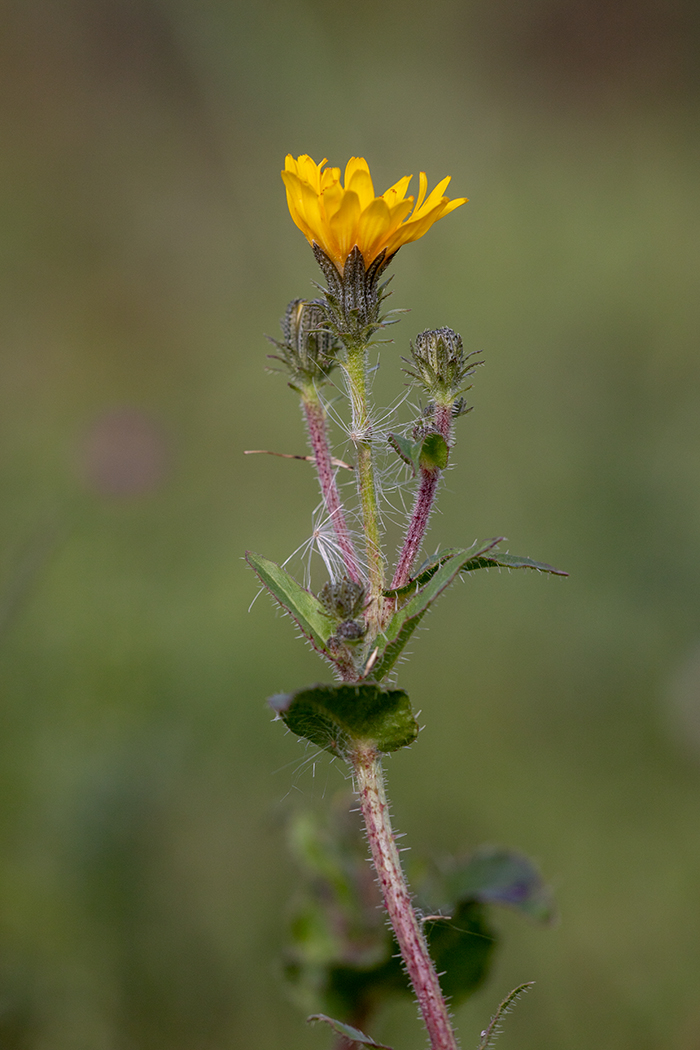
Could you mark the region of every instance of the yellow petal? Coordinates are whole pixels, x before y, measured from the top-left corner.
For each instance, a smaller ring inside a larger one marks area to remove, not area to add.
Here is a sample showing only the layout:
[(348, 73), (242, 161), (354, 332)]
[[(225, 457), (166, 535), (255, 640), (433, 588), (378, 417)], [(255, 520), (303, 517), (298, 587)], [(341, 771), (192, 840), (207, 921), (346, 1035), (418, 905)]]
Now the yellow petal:
[(432, 191), (424, 203), (417, 205), (412, 218), (418, 218), (437, 205), (443, 196), (443, 192), (451, 180), (451, 177), (446, 177)]
[(388, 226), (385, 236), (387, 243), (404, 221), (410, 212), (413, 205), (413, 198), (409, 197), (390, 208), (390, 217)]
[(382, 196), (390, 207), (397, 203), (405, 198), (406, 191), (411, 180), (412, 176), (406, 176), (400, 180), (393, 186), (388, 189)]
[(321, 172), (320, 184), (321, 193), (332, 186), (340, 184), (340, 168), (331, 168)]
[(376, 198), (365, 208), (360, 217), (357, 227), (357, 242), (362, 251), (366, 266), (370, 264), (372, 260), (382, 249), (389, 230), (391, 219), (391, 214), (384, 198)]
[(349, 184), (353, 176), (356, 171), (362, 171), (369, 175), (369, 166), (364, 158), (351, 157), (345, 168), (345, 173), (344, 184), (345, 188), (349, 188)]
[(326, 162), (325, 158), (318, 166), (308, 155), (303, 155), (298, 158), (297, 167), (297, 172), (300, 178), (308, 182), (317, 193), (320, 189), (320, 177), (321, 170)]
[(425, 172), (420, 172), (419, 177), (419, 193), (416, 205), (416, 211), (420, 209), (425, 198), (428, 183), (427, 180), (427, 176)]
[(287, 193), (287, 202), (292, 219), (308, 239), (312, 239), (311, 231), (305, 219), (303, 212), (303, 192), (301, 186), (301, 182), (295, 172), (285, 170), (282, 174)]
[(308, 182), (297, 177), (290, 173), (286, 173), (285, 183), (289, 186), (300, 222), (296, 222), (304, 231), (309, 239), (318, 239), (323, 237), (324, 222), (320, 207), (320, 200), (319, 196)]
[(351, 190), (357, 194), (362, 209), (366, 208), (375, 198), (372, 180), (368, 170), (361, 168), (357, 168), (352, 174), (349, 181), (346, 174), (345, 190)]
[(345, 192), (339, 182), (334, 183), (322, 192), (322, 203), (327, 219), (331, 219), (338, 211), (342, 203)]
[(331, 235), (337, 247), (338, 254), (345, 260), (357, 242), (357, 227), (361, 211), (359, 198), (356, 193), (350, 190), (346, 190), (340, 207), (334, 216), (329, 221)]

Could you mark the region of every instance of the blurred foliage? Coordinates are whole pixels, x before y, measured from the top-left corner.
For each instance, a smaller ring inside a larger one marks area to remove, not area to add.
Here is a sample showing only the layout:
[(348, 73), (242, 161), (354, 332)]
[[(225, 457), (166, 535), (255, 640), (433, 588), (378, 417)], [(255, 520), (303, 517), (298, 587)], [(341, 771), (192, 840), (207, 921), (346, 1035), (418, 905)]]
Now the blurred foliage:
[[(320, 1011), (362, 1030), (373, 1025), (375, 1013), (384, 1001), (398, 995), (414, 998), (396, 942), (387, 924), (374, 874), (367, 862), (366, 849), (351, 795), (337, 794), (323, 818), (309, 809), (295, 811), (289, 824), (288, 842), (304, 877), (290, 923), (291, 940), (284, 969), (296, 1002), (306, 1011)], [(448, 858), (414, 882), (425, 933), (445, 993), (455, 1007), (475, 992), (488, 974), (498, 937), (489, 921), (488, 906), (495, 903), (509, 906), (538, 921), (550, 921), (554, 915), (550, 895), (534, 865), (526, 858), (505, 849), (482, 848), (469, 857)]]
[[(432, 184), (446, 172), (471, 203), (395, 259), (392, 306), (409, 306), (374, 383), (381, 404), (403, 392), (400, 358), (420, 330), (448, 324), (484, 356), (430, 538), (435, 547), (506, 534), (513, 548), (571, 571), (568, 582), (522, 573), (477, 573), (443, 598), (400, 681), (427, 724), (415, 747), (390, 759), (389, 777), (398, 822), (420, 853), (456, 854), (484, 841), (507, 842), (535, 858), (556, 884), (562, 924), (543, 937), (503, 916), (507, 944), (488, 986), (456, 1011), (464, 1042), (475, 1044), (496, 999), (525, 979), (538, 985), (503, 1037), (522, 1050), (694, 1050), (700, 1040), (700, 844), (696, 822), (700, 799), (700, 358), (697, 9), (689, 0), (557, 0), (326, 5), (317, 0), (59, 0), (5, 0), (0, 48), (0, 263), (3, 275), (0, 356), (0, 1043), (8, 1048), (65, 1050), (326, 1047), (322, 1025), (307, 1031), (281, 996), (277, 970), (292, 872), (280, 843), (285, 795), (323, 795), (339, 772), (270, 726), (263, 698), (314, 681), (320, 668), (262, 598), (251, 609), (256, 584), (239, 555), (251, 546), (280, 562), (306, 540), (318, 494), (306, 463), (240, 455), (244, 448), (305, 452), (295, 396), (265, 371), (267, 344), (289, 299), (308, 294), (317, 267), (287, 213), (279, 171), (286, 151), (343, 161), (364, 154), (382, 187), (424, 167)], [(414, 1045), (414, 1007), (396, 1002), (380, 1014), (372, 1036), (395, 1047)]]

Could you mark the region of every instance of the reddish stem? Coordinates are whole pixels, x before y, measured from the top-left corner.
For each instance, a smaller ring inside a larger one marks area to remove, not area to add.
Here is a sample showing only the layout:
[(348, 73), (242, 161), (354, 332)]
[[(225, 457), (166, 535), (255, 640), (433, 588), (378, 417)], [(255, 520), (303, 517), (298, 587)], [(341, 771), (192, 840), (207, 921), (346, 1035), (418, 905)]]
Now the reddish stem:
[(385, 904), (430, 1040), (432, 1050), (457, 1050), (457, 1044), (447, 1008), (422, 930), (412, 905), (409, 891), (403, 873), (391, 825), (380, 760), (375, 750), (359, 750), (351, 757), (369, 844)]
[(349, 531), (338, 489), (335, 472), (332, 463), (326, 425), (326, 416), (322, 405), (315, 391), (303, 391), (302, 402), (310, 440), (323, 499), (342, 554), (348, 576), (356, 583), (362, 583), (363, 579), (354, 545)]
[(429, 470), (421, 469), (421, 478), (413, 510), (404, 542), (391, 585), (392, 589), (400, 588), (408, 582), (414, 561), (422, 545), (435, 499), (440, 471), (435, 468)]
[[(441, 472), (437, 468), (425, 469), (421, 468), (420, 474), (421, 478), (413, 510), (392, 582), (391, 588), (396, 589), (405, 585), (409, 580), (413, 564), (421, 548), (434, 504)], [(444, 439), (449, 449), (452, 424), (452, 405), (435, 406), (435, 426)]]

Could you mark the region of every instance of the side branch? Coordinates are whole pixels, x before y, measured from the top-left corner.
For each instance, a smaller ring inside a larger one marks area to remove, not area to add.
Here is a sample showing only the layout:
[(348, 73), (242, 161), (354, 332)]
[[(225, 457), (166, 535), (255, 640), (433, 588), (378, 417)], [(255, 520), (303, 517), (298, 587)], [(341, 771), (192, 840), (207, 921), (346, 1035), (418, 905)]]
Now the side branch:
[(421, 479), (409, 525), (391, 585), (393, 590), (404, 586), (408, 582), (413, 564), (419, 552), (423, 542), (434, 503), (439, 479), (439, 471), (435, 469), (426, 470), (421, 469)]
[(429, 1036), (432, 1050), (457, 1050), (457, 1044), (447, 1008), (422, 930), (412, 905), (410, 894), (402, 869), (391, 825), (380, 758), (374, 749), (358, 749), (351, 759), (373, 861), (379, 880), (385, 904)]
[[(441, 473), (437, 467), (421, 468), (420, 475), (420, 482), (413, 510), (391, 585), (392, 589), (400, 588), (408, 582), (413, 564), (421, 548), (435, 501)], [(444, 439), (449, 450), (451, 444), (452, 414), (452, 405), (435, 405), (435, 427)]]
[(323, 499), (341, 551), (348, 576), (356, 583), (362, 583), (362, 575), (354, 545), (349, 531), (333, 468), (327, 433), (325, 412), (315, 388), (306, 388), (302, 394), (302, 403)]

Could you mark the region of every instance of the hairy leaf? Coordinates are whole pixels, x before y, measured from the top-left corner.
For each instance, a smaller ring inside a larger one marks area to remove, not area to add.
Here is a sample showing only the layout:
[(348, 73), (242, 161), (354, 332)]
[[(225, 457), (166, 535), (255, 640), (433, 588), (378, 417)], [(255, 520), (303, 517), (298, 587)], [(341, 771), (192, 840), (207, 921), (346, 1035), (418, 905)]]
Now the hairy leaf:
[(393, 433), (388, 435), (388, 443), (405, 463), (410, 467), (415, 477), (421, 467), (426, 470), (444, 470), (447, 466), (449, 454), (449, 448), (443, 436), (436, 432), (432, 432), (418, 441), (412, 441), (405, 437)]
[(288, 612), (304, 634), (320, 652), (331, 657), (326, 644), (335, 631), (335, 624), (315, 595), (303, 587), (283, 568), (275, 563), (252, 552), (246, 552), (245, 558), (264, 586), (283, 609)]
[(409, 745), (416, 739), (418, 728), (407, 694), (400, 690), (385, 690), (375, 682), (332, 686), (320, 685), (288, 694), (279, 694), (269, 700), (271, 707), (292, 731), (333, 754), (345, 758), (360, 746), (374, 746), (378, 751), (388, 753)]
[(466, 573), (482, 568), (501, 567), (512, 569), (526, 568), (561, 576), (568, 576), (567, 572), (555, 568), (545, 563), (539, 562), (524, 556), (519, 556), (494, 551), (493, 548), (503, 541), (503, 536), (487, 542), (475, 553), (473, 547), (468, 549), (448, 548), (428, 558), (420, 567), (416, 575), (401, 588), (383, 591), (386, 597), (394, 597), (404, 601), (419, 588), (425, 585), (445, 562), (454, 556), (461, 553), (468, 557), (460, 571)]
[(545, 563), (539, 562), (527, 557), (514, 555), (507, 553), (495, 553), (474, 560), (479, 562), (471, 566), (465, 565), (462, 571), (468, 572), (478, 568), (501, 567), (512, 569), (526, 568), (545, 573), (566, 577), (570, 574)]
[(400, 435), (390, 433), (387, 439), (389, 444), (399, 456), (405, 464), (411, 467), (414, 477), (418, 471), (420, 464), (419, 460), (421, 449), (421, 443), (412, 441), (409, 439)]
[(379, 681), (390, 671), (407, 642), (425, 614), (436, 599), (454, 580), (468, 561), (476, 556), (462, 550), (455, 553), (435, 569), (426, 582), (407, 602), (398, 609), (386, 627), (384, 634), (384, 647), (372, 671), (374, 679)]

